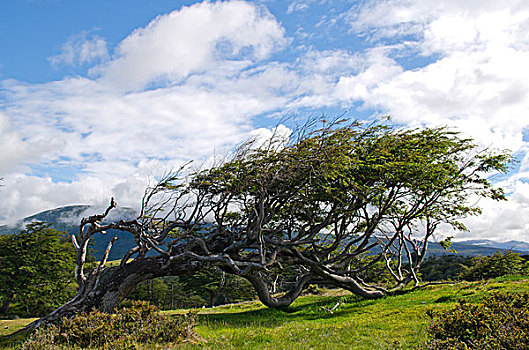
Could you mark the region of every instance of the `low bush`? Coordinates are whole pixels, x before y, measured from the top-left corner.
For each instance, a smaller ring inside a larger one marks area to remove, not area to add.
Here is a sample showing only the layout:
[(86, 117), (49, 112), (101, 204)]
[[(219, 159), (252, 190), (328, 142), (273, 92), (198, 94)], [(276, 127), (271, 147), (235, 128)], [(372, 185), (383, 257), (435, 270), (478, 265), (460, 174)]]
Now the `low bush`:
[(520, 294), (495, 292), (481, 302), (476, 304), (462, 301), (453, 309), (443, 313), (432, 311), (428, 314), (435, 320), (429, 331), (431, 339), (423, 349), (435, 350), (456, 349), (529, 349), (529, 293), (525, 292)]
[(159, 344), (178, 343), (186, 341), (193, 341), (197, 339), (194, 329), (197, 318), (196, 313), (189, 313), (183, 316), (169, 316), (161, 314), (155, 307), (146, 302), (132, 302), (130, 307), (120, 309), (114, 314), (108, 314), (97, 311), (79, 314), (69, 319), (64, 319), (58, 324), (39, 329), (21, 345), (20, 349), (69, 349), (73, 348), (88, 349), (136, 349), (141, 344)]

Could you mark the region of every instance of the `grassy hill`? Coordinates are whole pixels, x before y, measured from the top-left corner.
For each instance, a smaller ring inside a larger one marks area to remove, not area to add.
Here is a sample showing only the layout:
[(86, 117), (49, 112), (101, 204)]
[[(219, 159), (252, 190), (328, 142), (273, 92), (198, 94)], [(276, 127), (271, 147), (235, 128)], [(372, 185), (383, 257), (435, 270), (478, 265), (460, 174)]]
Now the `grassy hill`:
[[(529, 277), (512, 276), (471, 283), (465, 282), (449, 285), (437, 285), (405, 294), (392, 296), (377, 300), (364, 300), (354, 296), (343, 290), (330, 290), (321, 295), (309, 295), (301, 297), (285, 311), (270, 309), (255, 301), (199, 310), (199, 323), (196, 329), (202, 340), (197, 344), (184, 344), (177, 347), (187, 349), (374, 349), (415, 349), (426, 340), (430, 320), (427, 314), (427, 310), (445, 310), (453, 307), (458, 300), (477, 301), (494, 291), (525, 291), (529, 289)], [(28, 323), (29, 319), (0, 320), (0, 335), (7, 334)], [(189, 310), (166, 311), (171, 314), (181, 314)], [(333, 308), (339, 302), (339, 306), (331, 313), (325, 310)]]

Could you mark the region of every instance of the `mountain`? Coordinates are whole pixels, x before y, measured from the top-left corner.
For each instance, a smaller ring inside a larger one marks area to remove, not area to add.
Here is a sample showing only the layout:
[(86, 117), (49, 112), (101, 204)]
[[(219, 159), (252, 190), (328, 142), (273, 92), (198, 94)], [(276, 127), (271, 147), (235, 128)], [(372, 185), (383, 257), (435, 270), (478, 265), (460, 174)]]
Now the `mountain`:
[[(509, 249), (497, 247), (489, 246), (485, 246), (478, 244), (471, 244), (467, 243), (468, 241), (462, 242), (452, 242), (452, 247), (455, 252), (450, 252), (446, 250), (436, 243), (430, 242), (428, 249), (427, 256), (451, 255), (468, 256), (475, 256), (479, 255), (484, 256), (488, 256), (493, 254), (497, 252), (504, 252), (509, 250), (521, 254), (528, 254), (529, 252), (524, 250), (518, 249)], [(494, 243), (502, 244), (498, 242)]]
[[(80, 221), (82, 217), (100, 213), (105, 209), (103, 208), (86, 205), (76, 205), (58, 208), (42, 212), (24, 219), (17, 223), (14, 227), (0, 226), (0, 234), (8, 234), (20, 231), (24, 224), (34, 221), (44, 221), (52, 224), (54, 228), (66, 232), (71, 235), (78, 232)], [(483, 255), (491, 255), (498, 251), (502, 251), (511, 250), (518, 253), (525, 254), (529, 254), (529, 243), (520, 241), (497, 242), (490, 240), (466, 240), (468, 241), (453, 242), (452, 246), (456, 252), (452, 253), (447, 251), (437, 244), (432, 241), (429, 245), (427, 256), (452, 255), (470, 256)], [(115, 243), (109, 255), (109, 260), (115, 260), (119, 259), (131, 248), (135, 245), (132, 234), (116, 230), (108, 230), (106, 235), (99, 234), (94, 236), (93, 245), (94, 254), (97, 259), (101, 258), (108, 244), (112, 237), (118, 236), (118, 240)], [(136, 213), (131, 208), (115, 208), (110, 213), (108, 219), (110, 221), (122, 219), (131, 219), (135, 217)], [(377, 253), (373, 251), (371, 253)]]
[[(489, 256), (499, 251), (499, 252), (512, 251), (523, 255), (525, 254), (529, 254), (529, 251), (519, 248), (511, 249), (509, 245), (503, 247), (502, 243), (491, 241), (489, 241), (497, 244), (495, 245), (486, 246), (481, 244), (474, 244), (466, 243), (469, 241), (459, 242), (452, 242), (451, 251), (445, 249), (435, 242), (430, 241), (428, 247), (426, 257), (446, 255), (471, 256), (475, 256), (479, 255), (484, 256)], [(375, 254), (379, 253), (381, 249), (373, 248), (370, 253)], [(523, 244), (528, 244), (525, 242), (517, 242), (519, 243), (518, 247), (523, 247)]]
[(490, 240), (482, 239), (480, 240), (469, 240), (458, 242), (460, 244), (475, 245), (475, 246), (495, 248), (496, 249), (509, 250), (518, 251), (529, 252), (529, 242), (518, 241), (512, 240), (504, 242), (498, 242)]
[[(50, 223), (53, 228), (61, 231), (66, 232), (70, 235), (78, 233), (79, 229), (79, 224), (82, 217), (102, 213), (106, 209), (87, 205), (74, 205), (48, 210), (28, 217), (18, 222), (12, 226), (0, 226), (0, 234), (10, 234), (22, 230), (25, 224), (35, 221), (44, 221)], [(112, 237), (117, 236), (118, 238), (110, 252), (109, 256), (109, 260), (115, 260), (119, 259), (131, 248), (135, 245), (133, 237), (130, 233), (116, 230), (108, 230), (105, 235), (97, 234), (93, 236), (92, 243), (93, 253), (96, 259), (100, 259), (104, 253)], [(108, 220), (111, 221), (118, 219), (123, 219), (127, 220), (136, 217), (135, 211), (129, 208), (115, 208), (109, 213)]]

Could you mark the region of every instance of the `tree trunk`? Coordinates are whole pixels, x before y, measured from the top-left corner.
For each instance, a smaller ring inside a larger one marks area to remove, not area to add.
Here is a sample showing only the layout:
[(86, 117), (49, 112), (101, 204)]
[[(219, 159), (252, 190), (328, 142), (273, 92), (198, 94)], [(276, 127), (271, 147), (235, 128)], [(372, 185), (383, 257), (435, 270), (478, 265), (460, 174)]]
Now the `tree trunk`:
[(313, 276), (309, 273), (305, 275), (298, 278), (294, 287), (290, 291), (286, 292), (283, 296), (279, 297), (274, 297), (268, 287), (264, 280), (257, 274), (249, 274), (244, 276), (253, 286), (257, 294), (259, 299), (262, 303), (268, 307), (275, 308), (283, 308), (288, 306), (299, 296), (306, 285)]
[(8, 298), (8, 299), (3, 302), (2, 301), (1, 308), (1, 313), (6, 316), (9, 311), (10, 304), (11, 300), (11, 298)]

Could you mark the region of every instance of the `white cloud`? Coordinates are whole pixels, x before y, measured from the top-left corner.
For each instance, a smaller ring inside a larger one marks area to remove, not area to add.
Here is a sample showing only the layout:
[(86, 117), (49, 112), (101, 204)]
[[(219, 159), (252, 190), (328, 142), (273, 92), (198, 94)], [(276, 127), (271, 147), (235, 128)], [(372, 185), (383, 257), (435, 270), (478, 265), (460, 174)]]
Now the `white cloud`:
[(388, 60), (375, 64), (356, 76), (344, 77), (337, 86), (337, 91), (345, 96), (363, 101), (368, 105), (382, 110), (394, 116), (397, 121), (409, 124), (444, 125), (452, 126), (477, 139), (480, 143), (517, 151), (523, 144), (521, 130), (529, 124), (525, 111), (529, 109), (529, 97), (526, 93), (529, 88), (529, 78), (518, 70), (529, 57), (529, 52), (511, 52), (510, 48), (502, 52), (459, 53), (439, 60), (422, 69), (410, 71), (399, 71), (399, 66)]
[(55, 183), (49, 178), (45, 178), (33, 176), (27, 176), (20, 174), (12, 174), (4, 179), (5, 187), (1, 189), (3, 199), (0, 203), (0, 208), (3, 221), (13, 225), (17, 219), (40, 212), (40, 211), (54, 208), (65, 205), (73, 204), (100, 203), (105, 196), (110, 192), (108, 181), (103, 181), (93, 177), (72, 183)]
[[(352, 29), (358, 32), (370, 33), (376, 45), (366, 51), (362, 57), (364, 64), (361, 70), (343, 74), (333, 89), (327, 89), (329, 100), (345, 100), (362, 102), (366, 106), (394, 116), (397, 121), (409, 125), (450, 125), (477, 139), (480, 143), (518, 151), (524, 144), (521, 130), (529, 125), (526, 112), (529, 108), (529, 72), (525, 66), (529, 59), (529, 38), (526, 30), (529, 26), (529, 4), (518, 1), (500, 4), (492, 1), (469, 2), (401, 1), (365, 1), (353, 7), (348, 16)], [(430, 63), (412, 70), (405, 70), (398, 62), (404, 58), (413, 58), (419, 54), (427, 57)], [(400, 44), (386, 45), (384, 39), (394, 40), (399, 37)], [(414, 34), (404, 40), (401, 36)], [(316, 96), (308, 96), (312, 102)], [(321, 95), (319, 101), (325, 100)]]
[(10, 171), (18, 169), (19, 171), (26, 163), (38, 159), (41, 154), (61, 146), (61, 142), (55, 137), (42, 135), (40, 137), (29, 140), (23, 136), (13, 128), (11, 122), (7, 116), (0, 111), (0, 148), (2, 151), (0, 154), (0, 174), (5, 174)]
[[(205, 2), (156, 18), (147, 27), (135, 31), (120, 44), (118, 56), (99, 68), (101, 75), (99, 79), (78, 77), (40, 84), (26, 84), (15, 81), (2, 81), (3, 113), (0, 117), (0, 133), (7, 150), (14, 150), (0, 158), (0, 166), (4, 169), (6, 201), (0, 205), (2, 219), (10, 221), (43, 210), (68, 204), (105, 203), (113, 193), (121, 204), (131, 205), (138, 204), (148, 179), (154, 175), (146, 173), (144, 167), (154, 159), (159, 159), (159, 168), (171, 169), (191, 159), (200, 160), (216, 152), (222, 152), (248, 137), (252, 128), (250, 118), (276, 108), (286, 101), (274, 92), (288, 82), (273, 83), (280, 75), (273, 73), (273, 68), (244, 73), (250, 62), (254, 65), (285, 43), (284, 30), (265, 9), (240, 1), (211, 3)], [(72, 40), (60, 60), (67, 63), (85, 63), (91, 55), (81, 49), (85, 46)], [(155, 89), (130, 92), (115, 89), (116, 82), (127, 90), (140, 87), (162, 76), (170, 80), (190, 75), (178, 85), (168, 84)], [(39, 168), (38, 176), (28, 168), (20, 169), (21, 164), (31, 161), (32, 169)], [(69, 181), (55, 178), (55, 173), (60, 171)], [(263, 87), (256, 87), (257, 80), (263, 81)], [(8, 116), (13, 125), (7, 124)]]
[(457, 235), (457, 239), (467, 239), (476, 238), (491, 239), (500, 241), (513, 240), (529, 241), (529, 183), (517, 181), (514, 185), (514, 192), (509, 196), (509, 200), (505, 202), (497, 202), (490, 200), (483, 200), (478, 203), (483, 210), (482, 215), (470, 218), (465, 220), (466, 225), (471, 229), (471, 233), (465, 233)]
[(299, 11), (307, 10), (312, 2), (314, 2), (314, 0), (295, 0), (290, 3), (287, 9), (287, 13), (290, 14)]
[(156, 81), (178, 82), (193, 73), (200, 73), (211, 69), (220, 64), (225, 65), (232, 61), (237, 66), (266, 58), (271, 52), (285, 44), (284, 31), (280, 24), (263, 8), (239, 1), (213, 3), (204, 2), (158, 17), (146, 27), (137, 30), (120, 43), (115, 58), (106, 65), (95, 69), (101, 74), (102, 80), (125, 90), (136, 90)]
[(523, 0), (508, 0), (501, 2), (493, 0), (471, 0), (467, 1), (449, 0), (442, 1), (430, 0), (415, 1), (409, 0), (365, 0), (352, 7), (346, 17), (354, 31), (368, 33), (373, 33), (378, 37), (383, 37), (407, 34), (414, 34), (421, 35), (427, 25), (443, 17), (448, 17), (456, 15), (473, 17), (477, 17), (483, 14), (488, 15), (495, 19), (498, 13), (505, 12), (515, 14), (527, 9), (527, 3)]
[(115, 93), (96, 82), (81, 78), (41, 85), (36, 89), (18, 86), (11, 89), (19, 92), (11, 100), (12, 105), (5, 110), (16, 122), (18, 132), (30, 140), (46, 140), (43, 135), (51, 135), (64, 146), (42, 155), (41, 161), (52, 161), (60, 156), (70, 158), (70, 164), (74, 164), (94, 173), (101, 172), (106, 162), (118, 161), (128, 163), (144, 158), (153, 157), (175, 161), (200, 158), (212, 152), (215, 148), (222, 149), (227, 146), (239, 142), (250, 128), (246, 117), (261, 113), (275, 106), (250, 94), (238, 92), (225, 92), (207, 91), (191, 86), (179, 86), (163, 89), (126, 94)]
[[(190, 159), (205, 159), (215, 152), (222, 153), (250, 135), (261, 136), (269, 134), (269, 129), (253, 130), (256, 116), (330, 107), (348, 109), (353, 105), (393, 116), (397, 122), (407, 125), (449, 125), (473, 137), (484, 146), (507, 147), (522, 154), (520, 168), (504, 182), (512, 195), (508, 204), (483, 201), (485, 215), (468, 221), (474, 235), (490, 236), (497, 233), (498, 238), (526, 237), (527, 225), (524, 219), (510, 220), (517, 212), (525, 215), (529, 198), (525, 182), (529, 176), (529, 140), (522, 130), (529, 130), (529, 70), (525, 69), (529, 58), (529, 4), (525, 1), (419, 1), (357, 1), (347, 15), (329, 14), (336, 27), (347, 19), (352, 36), (364, 36), (368, 47), (356, 52), (346, 44), (320, 51), (315, 47), (293, 49), (297, 56), (277, 61), (268, 60), (290, 41), (281, 25), (265, 8), (243, 1), (203, 2), (156, 18), (148, 26), (136, 30), (119, 44), (113, 55), (107, 56), (105, 40), (89, 34), (66, 43), (56, 62), (80, 65), (92, 63), (91, 78), (80, 77), (36, 85), (2, 81), (2, 93), (5, 97), (0, 118), (0, 136), (12, 152), (0, 158), (0, 165), (5, 167), (5, 187), (1, 188), (14, 205), (2, 207), (4, 218), (18, 217), (55, 206), (77, 203), (106, 203), (112, 193), (128, 205), (137, 202), (155, 158), (160, 167), (171, 168)], [(30, 162), (33, 167), (47, 168), (65, 166), (73, 167), (70, 183), (38, 177), (22, 165)], [(289, 12), (301, 11), (316, 2), (308, 0), (291, 2)], [(418, 58), (423, 62), (412, 67)]]
[(108, 51), (106, 42), (103, 38), (86, 31), (70, 37), (62, 46), (59, 54), (49, 57), (48, 59), (52, 65), (57, 65), (64, 64), (72, 66), (78, 66), (91, 63), (105, 61), (108, 59)]
[(289, 141), (293, 130), (282, 124), (280, 124), (276, 127), (271, 129), (263, 128), (259, 128), (254, 130), (250, 133), (251, 141), (253, 142), (252, 146), (255, 150), (261, 148), (268, 149), (281, 150)]
[[(353, 31), (367, 35), (375, 42), (379, 42), (379, 60), (360, 73), (342, 77), (335, 90), (345, 98), (362, 102), (368, 106), (393, 115), (397, 121), (406, 125), (448, 125), (474, 138), (482, 145), (508, 149), (526, 155), (518, 172), (510, 175), (510, 179), (503, 183), (511, 192), (507, 203), (484, 200), (478, 203), (484, 207), (484, 215), (467, 220), (474, 236), (499, 239), (529, 239), (529, 222), (525, 219), (529, 205), (529, 185), (519, 180), (529, 180), (526, 166), (528, 143), (521, 132), (529, 126), (529, 71), (525, 68), (529, 60), (529, 3), (522, 1), (426, 1), (418, 2), (408, 1), (366, 1), (355, 7), (348, 16)], [(413, 56), (419, 54), (431, 61), (424, 66), (409, 70), (399, 70), (398, 60), (409, 55)], [(400, 38), (408, 36), (403, 46), (384, 46), (386, 42)]]

